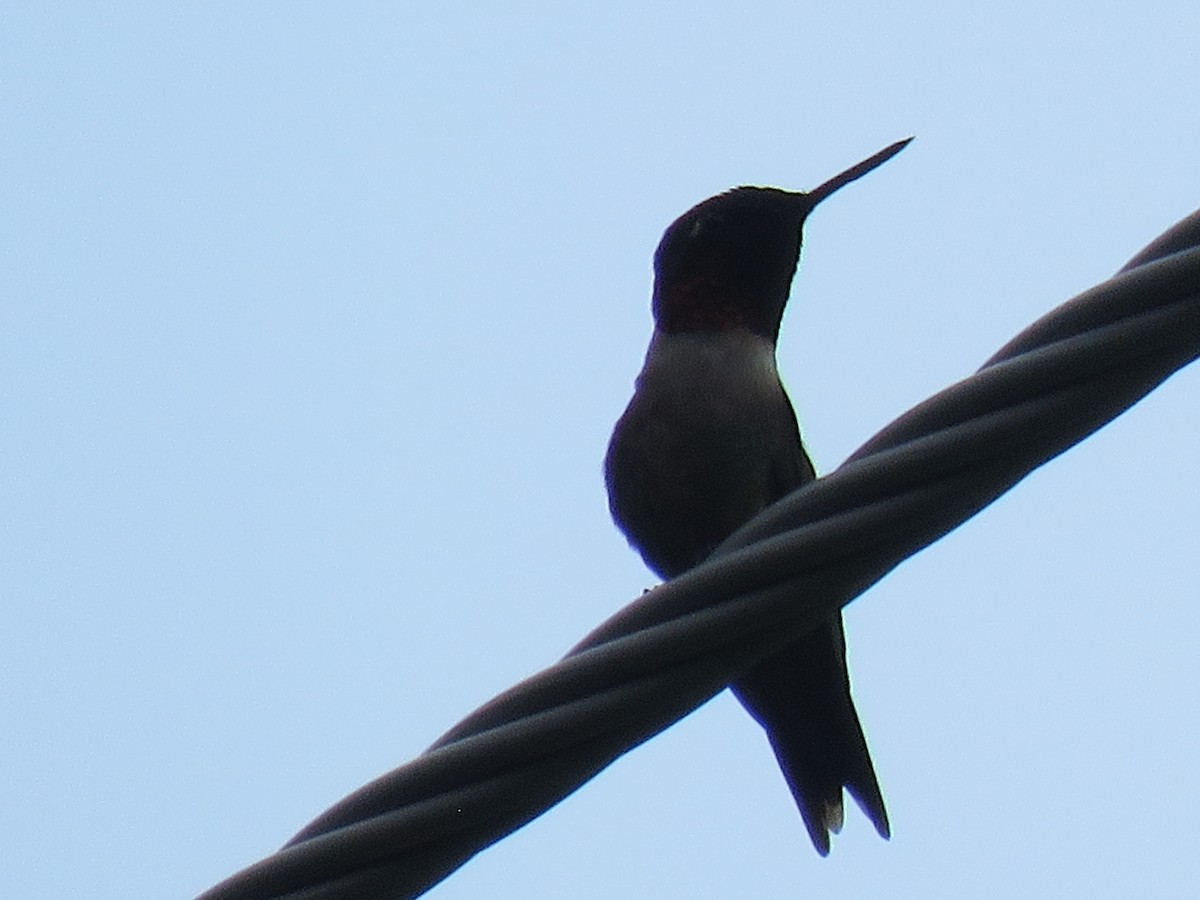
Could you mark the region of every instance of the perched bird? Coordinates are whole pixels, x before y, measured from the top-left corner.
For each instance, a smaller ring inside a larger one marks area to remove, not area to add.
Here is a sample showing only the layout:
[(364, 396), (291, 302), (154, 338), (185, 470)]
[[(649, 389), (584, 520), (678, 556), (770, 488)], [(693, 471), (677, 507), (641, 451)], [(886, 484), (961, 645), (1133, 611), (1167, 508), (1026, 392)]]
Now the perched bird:
[[(781, 319), (799, 260), (803, 220), (822, 199), (897, 154), (912, 138), (892, 145), (808, 193), (743, 185), (704, 201), (679, 217), (666, 231), (655, 253), (652, 310), (656, 325), (632, 400), (616, 425), (605, 458), (605, 475), (612, 517), (652, 570), (668, 580), (701, 562), (729, 534), (767, 506), (815, 478), (814, 468), (803, 446), (795, 413), (778, 375), (775, 353)], [(817, 851), (825, 856), (843, 821), (843, 785), (854, 796), (883, 838), (890, 834), (886, 810), (850, 692), (841, 612), (757, 665), (731, 685), (737, 698), (764, 728)]]

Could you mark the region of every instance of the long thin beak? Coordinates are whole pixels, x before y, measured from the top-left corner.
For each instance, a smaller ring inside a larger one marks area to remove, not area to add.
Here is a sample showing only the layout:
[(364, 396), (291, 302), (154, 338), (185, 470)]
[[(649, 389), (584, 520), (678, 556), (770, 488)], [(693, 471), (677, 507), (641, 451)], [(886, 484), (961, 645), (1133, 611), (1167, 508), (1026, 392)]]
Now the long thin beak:
[(807, 197), (813, 207), (838, 189), (856, 180), (881, 165), (904, 149), (914, 138), (910, 137), (893, 144), (828, 180), (808, 193)]

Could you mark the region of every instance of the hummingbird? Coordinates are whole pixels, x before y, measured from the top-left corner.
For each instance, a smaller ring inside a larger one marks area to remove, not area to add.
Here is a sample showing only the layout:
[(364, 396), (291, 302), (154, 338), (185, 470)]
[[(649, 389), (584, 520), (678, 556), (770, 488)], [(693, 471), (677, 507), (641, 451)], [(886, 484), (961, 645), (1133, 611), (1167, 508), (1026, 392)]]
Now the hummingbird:
[[(797, 418), (777, 371), (776, 348), (782, 317), (799, 260), (803, 223), (814, 207), (832, 193), (887, 161), (911, 142), (912, 137), (888, 147), (808, 192), (742, 185), (705, 200), (684, 213), (667, 228), (655, 252), (652, 309), (655, 327), (632, 399), (613, 429), (604, 464), (610, 511), (616, 523), (653, 572), (668, 580), (702, 562), (729, 534), (766, 507), (817, 477), (802, 441)], [(843, 788), (850, 792), (883, 838), (891, 836), (887, 813), (851, 694), (841, 611), (739, 676), (730, 688), (765, 732), (816, 850), (824, 857), (844, 821)]]

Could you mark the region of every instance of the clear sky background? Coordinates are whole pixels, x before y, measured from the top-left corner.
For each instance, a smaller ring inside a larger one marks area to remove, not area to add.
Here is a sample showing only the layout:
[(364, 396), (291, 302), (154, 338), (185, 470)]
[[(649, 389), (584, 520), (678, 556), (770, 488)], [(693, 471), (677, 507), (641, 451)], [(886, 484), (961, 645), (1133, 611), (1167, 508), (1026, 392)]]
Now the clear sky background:
[[(1100, 280), (1200, 202), (1200, 19), (1195, 2), (1094, 4), (615, 3), (592, 6), (536, 3), (8, 4), (0, 29), (0, 897), (188, 898), (269, 852), (343, 794), (413, 756), (475, 706), (554, 659), (654, 580), (609, 522), (599, 468), (611, 426), (627, 401), (649, 334), (650, 256), (664, 227), (695, 202), (738, 183), (808, 188), (902, 136), (918, 135), (906, 152), (825, 204), (807, 223), (803, 261), (781, 335), (780, 364), (817, 467), (827, 472), (898, 413), (969, 373), (1028, 322)], [(1196, 529), (1199, 372), (1186, 369), (1143, 403), (895, 572), (846, 611), (855, 692), (890, 810), (895, 838), (882, 842), (855, 808), (827, 860), (814, 854), (762, 733), (727, 693), (622, 760), (539, 820), (479, 856), (429, 895), (433, 898), (1194, 896), (1200, 729)]]

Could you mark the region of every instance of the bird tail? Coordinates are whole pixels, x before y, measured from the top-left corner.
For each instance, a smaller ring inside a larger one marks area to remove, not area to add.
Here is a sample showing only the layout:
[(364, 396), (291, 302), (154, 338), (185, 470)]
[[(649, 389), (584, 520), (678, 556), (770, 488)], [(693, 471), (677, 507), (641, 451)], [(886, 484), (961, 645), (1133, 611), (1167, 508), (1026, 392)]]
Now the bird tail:
[(823, 856), (830, 851), (830, 834), (839, 832), (844, 821), (843, 788), (849, 791), (883, 838), (891, 837), (888, 817), (858, 716), (851, 697), (840, 614), (754, 667), (731, 686), (736, 696), (765, 730), (816, 850)]

